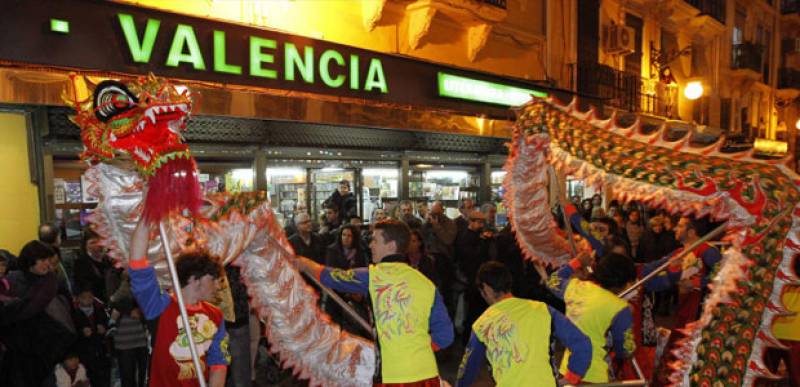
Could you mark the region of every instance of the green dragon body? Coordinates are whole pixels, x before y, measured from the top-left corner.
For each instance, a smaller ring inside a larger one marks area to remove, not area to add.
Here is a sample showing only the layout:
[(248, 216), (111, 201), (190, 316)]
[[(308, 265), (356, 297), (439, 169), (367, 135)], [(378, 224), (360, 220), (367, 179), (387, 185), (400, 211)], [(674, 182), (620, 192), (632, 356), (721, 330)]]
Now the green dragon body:
[(611, 186), (617, 199), (642, 201), (650, 207), (665, 208), (671, 212), (729, 221), (725, 238), (732, 243), (711, 285), (700, 320), (685, 328), (686, 338), (674, 353), (679, 360), (670, 364), (670, 382), (676, 385), (752, 385), (757, 378), (778, 378), (764, 366), (763, 351), (767, 346), (782, 347), (770, 330), (775, 317), (787, 314), (780, 301), (783, 288), (800, 282), (791, 268), (800, 245), (797, 234), (800, 224), (798, 176), (784, 165), (787, 160), (754, 160), (751, 152), (721, 153), (723, 139), (701, 149), (689, 145), (690, 132), (673, 142), (667, 139), (667, 125), (645, 134), (640, 118), (630, 127), (619, 127), (615, 116), (605, 120), (597, 118), (594, 110), (580, 112), (576, 99), (568, 106), (552, 100), (535, 99), (520, 110), (513, 134), (505, 183), (511, 221), (523, 250), (528, 258), (561, 263), (569, 256), (566, 244), (556, 233), (547, 195), (548, 171), (550, 167), (586, 180), (590, 184)]

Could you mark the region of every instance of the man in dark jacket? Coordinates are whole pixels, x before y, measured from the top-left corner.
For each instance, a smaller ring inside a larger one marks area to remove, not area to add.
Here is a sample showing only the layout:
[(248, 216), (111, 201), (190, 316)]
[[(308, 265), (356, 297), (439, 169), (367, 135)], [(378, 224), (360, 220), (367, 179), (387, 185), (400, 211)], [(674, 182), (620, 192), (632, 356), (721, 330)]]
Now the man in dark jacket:
[(349, 180), (340, 180), (338, 189), (332, 193), (330, 197), (323, 202), (323, 207), (328, 208), (332, 206), (338, 210), (339, 224), (343, 223), (353, 215), (357, 215), (357, 204), (355, 196), (351, 193), (351, 186)]
[[(473, 284), (481, 264), (489, 260), (489, 253), (494, 234), (485, 230), (486, 217), (483, 213), (474, 210), (464, 214), (468, 222), (466, 227), (458, 235), (455, 242), (455, 260), (457, 271), (457, 281), (463, 286), (454, 288), (455, 297), (463, 295), (465, 303), (465, 320), (460, 328), (467, 333), (472, 324), (483, 312), (487, 306), (477, 289)], [(468, 337), (464, 337), (465, 344)], [(459, 324), (456, 322), (457, 329)]]
[(247, 292), (247, 288), (242, 279), (238, 266), (228, 265), (225, 269), (230, 287), (233, 303), (235, 317), (234, 321), (225, 321), (226, 329), (229, 335), (229, 349), (231, 356), (231, 361), (229, 371), (229, 381), (228, 386), (237, 387), (251, 386), (251, 375), (250, 330), (250, 313), (249, 300)]
[(321, 264), (325, 263), (325, 250), (326, 246), (321, 237), (317, 234), (312, 232), (312, 226), (310, 216), (306, 212), (296, 215), (295, 220), (298, 232), (288, 239), (297, 255), (307, 257)]
[(106, 254), (106, 249), (99, 245), (100, 238), (95, 232), (88, 228), (84, 230), (84, 235), (80, 252), (74, 263), (73, 273), (74, 279), (74, 283), (80, 284), (84, 287), (89, 287), (96, 298), (104, 303), (108, 303), (109, 297), (107, 286), (107, 280), (112, 270), (112, 266), (109, 259)]

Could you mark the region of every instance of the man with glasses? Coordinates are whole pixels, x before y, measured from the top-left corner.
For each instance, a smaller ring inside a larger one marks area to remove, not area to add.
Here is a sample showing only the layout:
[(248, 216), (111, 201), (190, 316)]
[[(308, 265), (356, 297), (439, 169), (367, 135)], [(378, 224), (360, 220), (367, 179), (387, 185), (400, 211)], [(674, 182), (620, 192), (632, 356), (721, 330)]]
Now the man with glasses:
[(288, 239), (297, 254), (310, 258), (316, 262), (320, 263), (324, 263), (326, 246), (322, 238), (317, 234), (312, 231), (312, 224), (310, 216), (306, 213), (296, 214), (295, 221), (298, 232)]

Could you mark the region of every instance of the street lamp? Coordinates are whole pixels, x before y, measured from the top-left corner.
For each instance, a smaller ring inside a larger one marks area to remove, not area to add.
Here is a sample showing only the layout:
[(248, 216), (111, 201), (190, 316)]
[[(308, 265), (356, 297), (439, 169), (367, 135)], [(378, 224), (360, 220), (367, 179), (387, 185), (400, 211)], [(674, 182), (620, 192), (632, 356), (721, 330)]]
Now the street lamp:
[(700, 81), (692, 81), (688, 83), (684, 89), (684, 95), (687, 99), (691, 100), (695, 100), (699, 98), (703, 95), (704, 89)]
[(800, 119), (798, 119), (795, 124), (796, 129), (800, 130)]

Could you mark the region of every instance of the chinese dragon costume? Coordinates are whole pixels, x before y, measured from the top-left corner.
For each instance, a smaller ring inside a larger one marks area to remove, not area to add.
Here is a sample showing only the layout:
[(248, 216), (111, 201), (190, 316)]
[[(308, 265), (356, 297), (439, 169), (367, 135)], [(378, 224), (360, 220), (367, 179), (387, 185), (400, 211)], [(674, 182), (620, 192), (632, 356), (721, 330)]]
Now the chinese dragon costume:
[(788, 313), (780, 302), (784, 286), (800, 284), (798, 274), (793, 271), (793, 262), (800, 251), (800, 218), (798, 176), (784, 165), (788, 160), (762, 160), (753, 158), (752, 150), (736, 153), (722, 153), (724, 137), (705, 147), (690, 146), (691, 131), (674, 141), (669, 140), (667, 123), (647, 132), (640, 117), (631, 126), (619, 126), (616, 114), (607, 119), (599, 118), (594, 109), (580, 112), (577, 99), (566, 105), (554, 99), (535, 99), (520, 109), (513, 133), (504, 184), (511, 222), (517, 233), (518, 242), (528, 258), (560, 264), (569, 256), (567, 245), (558, 232), (550, 212), (547, 187), (549, 166), (595, 185), (613, 187), (613, 196), (624, 201), (637, 200), (653, 208), (663, 208), (675, 213), (728, 221), (725, 239), (731, 243), (713, 280), (699, 320), (684, 329), (686, 337), (674, 352), (678, 360), (668, 364), (672, 385), (753, 385), (757, 378), (777, 379), (764, 365), (763, 353), (768, 346), (784, 348), (771, 332), (772, 320)]
[[(550, 166), (596, 184), (612, 184), (619, 199), (639, 201), (675, 212), (728, 220), (727, 238), (732, 243), (714, 280), (700, 320), (686, 329), (687, 337), (677, 350), (678, 361), (672, 364), (670, 380), (677, 385), (700, 384), (752, 385), (757, 377), (775, 378), (764, 365), (762, 355), (766, 346), (782, 346), (771, 334), (772, 319), (788, 312), (779, 304), (782, 288), (800, 281), (790, 268), (800, 247), (797, 176), (778, 161), (757, 160), (744, 153), (723, 154), (719, 151), (723, 140), (704, 148), (689, 147), (689, 135), (676, 141), (667, 141), (664, 128), (644, 134), (638, 121), (629, 127), (618, 127), (616, 117), (600, 120), (593, 110), (580, 112), (575, 101), (566, 106), (554, 100), (535, 99), (520, 109), (512, 136), (504, 186), (512, 225), (526, 258), (560, 264), (569, 258), (567, 243), (558, 235), (547, 197)], [(191, 111), (191, 97), (163, 80), (150, 76), (124, 83), (109, 81), (85, 87), (75, 77), (65, 100), (77, 111), (73, 121), (81, 128), (85, 151), (81, 157), (96, 164), (87, 171), (91, 191), (100, 201), (90, 220), (118, 265), (127, 261), (129, 238), (147, 202), (148, 219), (157, 220), (166, 215), (172, 251), (180, 251), (180, 241), (194, 240), (225, 261), (238, 267), (248, 287), (251, 303), (266, 326), (265, 333), (275, 354), (301, 378), (308, 379), (311, 385), (372, 385), (375, 346), (369, 341), (345, 332), (317, 308), (318, 294), (303, 281), (293, 262), (294, 252), (262, 193), (210, 194), (199, 206), (195, 166), (181, 135)], [(163, 278), (166, 272), (160, 240), (151, 241), (149, 258)], [(135, 168), (106, 163), (122, 153), (134, 161)], [(81, 87), (92, 92), (94, 98), (78, 96)], [(152, 204), (159, 212), (149, 213)]]
[[(151, 75), (126, 82), (104, 81), (95, 85), (84, 77), (73, 77), (70, 90), (65, 93), (66, 102), (77, 111), (72, 120), (80, 127), (85, 150), (80, 157), (95, 164), (85, 173), (90, 182), (89, 191), (100, 200), (89, 219), (115, 262), (120, 265), (127, 261), (130, 237), (138, 220), (143, 215), (151, 222), (166, 221), (171, 250), (178, 254), (185, 243), (200, 243), (212, 254), (238, 267), (247, 286), (252, 306), (266, 326), (265, 332), (273, 352), (277, 354), (284, 367), (291, 367), (300, 378), (309, 380), (311, 385), (370, 386), (375, 365), (373, 345), (370, 341), (348, 334), (317, 308), (318, 295), (301, 277), (294, 265), (294, 252), (262, 193), (221, 193), (200, 198), (195, 163), (181, 137), (193, 106), (188, 91), (180, 92), (170, 83)], [(170, 285), (161, 239), (155, 238), (149, 247), (149, 258), (163, 285)], [(126, 157), (132, 160), (133, 167), (123, 161)]]

